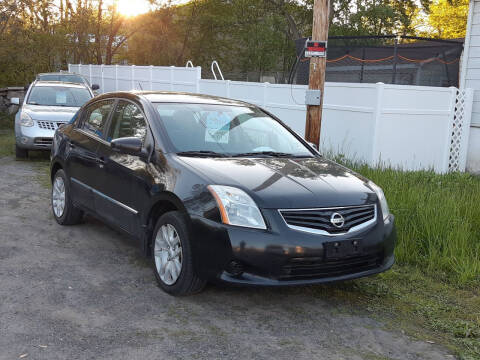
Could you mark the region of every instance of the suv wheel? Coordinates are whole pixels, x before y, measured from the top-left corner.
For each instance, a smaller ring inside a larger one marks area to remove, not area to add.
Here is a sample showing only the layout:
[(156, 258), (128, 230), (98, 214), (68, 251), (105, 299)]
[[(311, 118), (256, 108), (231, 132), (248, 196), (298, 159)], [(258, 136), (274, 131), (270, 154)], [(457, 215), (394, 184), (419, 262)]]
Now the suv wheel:
[(180, 296), (193, 294), (201, 291), (206, 283), (196, 275), (193, 265), (193, 258), (190, 233), (184, 216), (179, 212), (169, 212), (160, 217), (153, 232), (152, 245), (153, 254), (152, 259), (156, 278), (159, 285), (164, 291), (172, 295)]
[(24, 159), (28, 157), (28, 151), (29, 150), (18, 147), (18, 145), (15, 145), (15, 154), (17, 159)]
[(69, 225), (78, 224), (81, 220), (83, 216), (83, 212), (75, 207), (71, 201), (69, 185), (66, 177), (64, 171), (60, 169), (55, 173), (52, 185), (51, 201), (53, 213), (56, 221), (61, 225)]

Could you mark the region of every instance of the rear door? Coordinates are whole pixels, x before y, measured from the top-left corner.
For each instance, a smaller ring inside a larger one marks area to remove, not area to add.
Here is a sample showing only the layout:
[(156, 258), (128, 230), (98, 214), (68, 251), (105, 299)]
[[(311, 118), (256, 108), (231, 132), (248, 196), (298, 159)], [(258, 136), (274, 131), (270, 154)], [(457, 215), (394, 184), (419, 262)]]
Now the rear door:
[(72, 132), (69, 140), (67, 152), (66, 170), (70, 180), (72, 192), (72, 196), (74, 203), (81, 205), (86, 208), (91, 210), (95, 210), (94, 199), (94, 191), (98, 185), (98, 179), (100, 170), (100, 165), (96, 151), (101, 143), (105, 142), (103, 138), (107, 123), (114, 104), (114, 99), (97, 101), (85, 109), (79, 122)]
[(151, 182), (146, 161), (139, 156), (127, 155), (111, 149), (110, 144), (111, 140), (124, 137), (140, 137), (144, 142), (147, 134), (147, 125), (145, 116), (139, 104), (127, 100), (119, 99), (112, 115), (106, 135), (106, 142), (102, 142), (97, 149), (98, 156), (103, 165), (99, 180), (98, 189), (100, 193), (95, 198), (97, 212), (103, 217), (133, 235), (139, 235), (140, 221), (139, 212), (142, 207), (142, 202), (148, 199), (149, 182)]

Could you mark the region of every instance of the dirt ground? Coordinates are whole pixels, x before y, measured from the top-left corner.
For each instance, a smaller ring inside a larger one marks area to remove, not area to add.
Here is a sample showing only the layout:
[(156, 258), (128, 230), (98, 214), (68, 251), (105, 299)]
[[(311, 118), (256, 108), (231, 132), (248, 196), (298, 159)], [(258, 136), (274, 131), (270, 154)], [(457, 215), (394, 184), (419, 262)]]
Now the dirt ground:
[(157, 287), (149, 262), (143, 258), (132, 241), (89, 217), (79, 226), (59, 227), (51, 214), (48, 189), (39, 179), (47, 164), (14, 161), (11, 157), (0, 158), (0, 359), (296, 359), (439, 359), (454, 359), (443, 347), (406, 337), (401, 331), (388, 330), (381, 321), (363, 315), (361, 310), (353, 312), (327, 300), (313, 287), (275, 289), (233, 288), (209, 285), (202, 294), (184, 298), (174, 298), (164, 293)]

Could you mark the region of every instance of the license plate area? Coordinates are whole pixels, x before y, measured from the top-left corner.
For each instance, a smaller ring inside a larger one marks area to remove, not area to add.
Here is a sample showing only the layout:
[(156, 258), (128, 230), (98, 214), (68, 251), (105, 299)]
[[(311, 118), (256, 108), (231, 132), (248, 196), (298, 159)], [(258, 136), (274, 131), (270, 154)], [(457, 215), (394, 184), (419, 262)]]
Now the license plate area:
[(326, 260), (335, 259), (339, 259), (346, 258), (354, 256), (362, 255), (363, 253), (362, 247), (361, 240), (357, 239), (348, 239), (350, 240), (333, 241), (324, 243), (325, 255)]

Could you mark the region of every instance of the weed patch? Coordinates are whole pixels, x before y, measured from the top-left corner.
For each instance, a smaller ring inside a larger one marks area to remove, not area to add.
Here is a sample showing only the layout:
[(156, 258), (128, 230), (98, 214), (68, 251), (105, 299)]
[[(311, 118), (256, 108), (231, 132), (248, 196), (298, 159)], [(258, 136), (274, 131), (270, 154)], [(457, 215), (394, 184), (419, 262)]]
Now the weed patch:
[(356, 171), (370, 179), (382, 187), (386, 195), (390, 208), (396, 219), (398, 238), (395, 254), (399, 263), (419, 266), (424, 269), (432, 276), (470, 286), (480, 286), (480, 178), (469, 174), (455, 173), (441, 175), (427, 171), (405, 172), (389, 169), (373, 169), (367, 166), (352, 166)]

